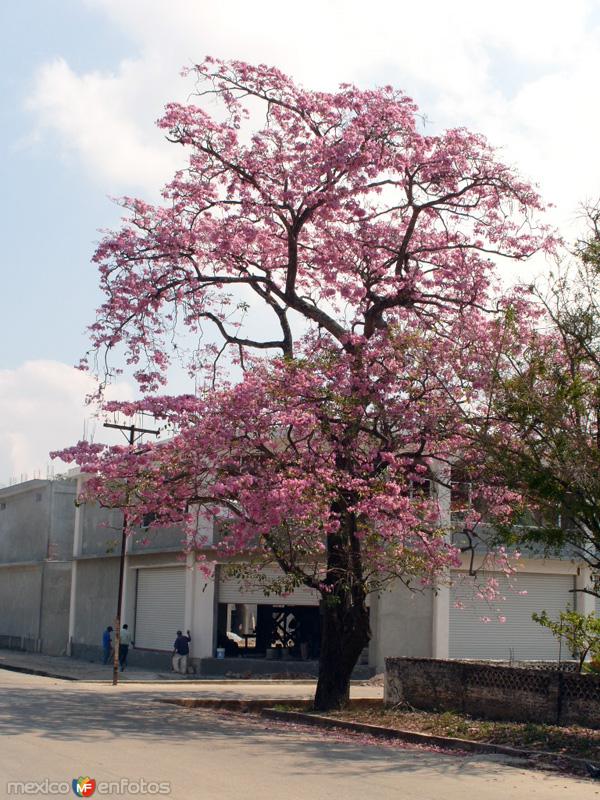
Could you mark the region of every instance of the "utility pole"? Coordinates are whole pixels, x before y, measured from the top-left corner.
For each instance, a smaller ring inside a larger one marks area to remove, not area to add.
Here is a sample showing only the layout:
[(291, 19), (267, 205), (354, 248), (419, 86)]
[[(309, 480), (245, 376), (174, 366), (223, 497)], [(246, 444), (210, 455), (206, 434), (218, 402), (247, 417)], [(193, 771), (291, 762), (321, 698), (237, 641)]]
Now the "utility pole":
[[(117, 611), (115, 620), (114, 643), (113, 666), (113, 685), (118, 685), (119, 659), (119, 655), (121, 635), (122, 596), (123, 592), (124, 572), (126, 545), (126, 541), (128, 526), (127, 505), (129, 498), (129, 487), (127, 487), (126, 496), (126, 505), (123, 511), (123, 517), (118, 590), (117, 605)], [(131, 448), (135, 444), (136, 440), (144, 434), (158, 435), (161, 431), (141, 428), (137, 428), (135, 424), (129, 425), (122, 425), (114, 423), (104, 423), (104, 427), (116, 429), (121, 431), (127, 435), (128, 442)]]

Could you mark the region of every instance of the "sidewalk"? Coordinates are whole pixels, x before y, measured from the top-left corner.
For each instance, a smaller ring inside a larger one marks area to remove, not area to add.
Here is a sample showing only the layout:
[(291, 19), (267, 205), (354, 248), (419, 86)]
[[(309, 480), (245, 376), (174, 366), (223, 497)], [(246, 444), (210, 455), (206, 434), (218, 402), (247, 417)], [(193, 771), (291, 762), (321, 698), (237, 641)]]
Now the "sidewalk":
[[(4, 649), (0, 649), (0, 669), (5, 669), (73, 681), (99, 681), (106, 682), (112, 680), (112, 663), (106, 666), (101, 664), (78, 659)], [(119, 681), (128, 682), (152, 682), (163, 681), (187, 683), (189, 680), (173, 672), (155, 672), (137, 667), (129, 667), (123, 672), (119, 672)]]
[[(112, 683), (112, 665), (104, 665), (77, 659), (4, 649), (0, 649), (0, 670), (4, 670), (48, 677), (68, 681), (103, 684), (107, 685)], [(221, 675), (197, 677), (193, 676), (183, 677), (173, 672), (155, 672), (137, 667), (129, 667), (123, 672), (119, 672), (119, 682), (126, 684), (145, 684), (159, 686), (209, 686), (225, 685), (274, 687), (295, 685), (299, 687), (305, 687), (310, 693), (315, 684), (315, 680), (263, 679), (227, 679)], [(372, 697), (382, 697), (384, 689), (380, 686), (366, 684), (362, 682), (352, 682), (358, 692), (353, 691), (353, 696)]]

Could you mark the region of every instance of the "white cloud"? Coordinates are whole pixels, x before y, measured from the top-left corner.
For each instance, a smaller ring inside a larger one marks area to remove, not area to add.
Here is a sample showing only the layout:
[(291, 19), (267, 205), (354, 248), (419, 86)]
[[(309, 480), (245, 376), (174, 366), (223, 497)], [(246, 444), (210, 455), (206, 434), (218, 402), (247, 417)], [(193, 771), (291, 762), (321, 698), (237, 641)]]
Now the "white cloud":
[(62, 59), (41, 66), (28, 105), (36, 116), (39, 131), (52, 129), (60, 138), (62, 152), (76, 155), (107, 192), (143, 190), (154, 194), (171, 173), (182, 153), (164, 142), (152, 124), (168, 99), (184, 99), (191, 86), (179, 77), (179, 69), (210, 54), (276, 64), (310, 87), (332, 87), (341, 81), (392, 82), (414, 94), (428, 116), (438, 125), (465, 125), (486, 133), (529, 178), (539, 181), (549, 200), (559, 204), (558, 220), (570, 220), (578, 201), (598, 193), (600, 167), (592, 167), (594, 146), (600, 135), (600, 114), (594, 101), (600, 55), (600, 33), (590, 16), (597, 5), (590, 0), (507, 0), (501, 5), (464, 0), (454, 3), (438, 0), (418, 4), (392, 0), (382, 0), (370, 6), (356, 0), (306, 0), (301, 9), (272, 0), (255, 4), (239, 0), (212, 4), (179, 0), (87, 0), (88, 5), (131, 40), (133, 56), (115, 65), (114, 72), (77, 73)]
[[(88, 437), (100, 426), (100, 422), (92, 419), (93, 409), (84, 405), (84, 398), (94, 390), (94, 379), (89, 375), (61, 362), (36, 360), (26, 362), (14, 370), (0, 370), (0, 485), (12, 480), (19, 480), (39, 474), (44, 478), (51, 461), (48, 455), (50, 451), (69, 446), (82, 438), (85, 426)], [(126, 400), (132, 398), (132, 389), (122, 382), (109, 388), (109, 397)], [(53, 463), (57, 472), (65, 467), (61, 461)]]
[(143, 83), (138, 75), (143, 66), (140, 62), (123, 61), (116, 75), (93, 72), (77, 75), (63, 59), (59, 58), (42, 66), (37, 73), (34, 90), (27, 102), (27, 108), (36, 114), (39, 137), (44, 130), (50, 130), (59, 135), (59, 148), (62, 154), (76, 153), (81, 161), (107, 191), (129, 186), (149, 191), (156, 190), (180, 164), (178, 150), (164, 145), (164, 136), (153, 125), (155, 114), (146, 113), (143, 92)]

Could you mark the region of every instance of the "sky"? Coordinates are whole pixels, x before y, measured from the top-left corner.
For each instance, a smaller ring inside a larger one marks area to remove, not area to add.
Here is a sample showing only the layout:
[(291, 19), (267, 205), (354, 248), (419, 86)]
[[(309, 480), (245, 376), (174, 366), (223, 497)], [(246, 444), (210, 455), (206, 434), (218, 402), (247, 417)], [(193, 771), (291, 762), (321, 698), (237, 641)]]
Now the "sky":
[[(522, 175), (537, 184), (545, 200), (554, 205), (549, 217), (567, 237), (576, 235), (580, 204), (600, 197), (600, 160), (595, 153), (600, 136), (600, 0), (505, 0), (500, 4), (469, 0), (413, 2), (406, 0), (305, 0), (301, 5), (262, 0), (219, 3), (193, 0), (21, 0), (0, 3), (0, 152), (2, 243), (0, 254), (0, 485), (49, 472), (48, 451), (74, 443), (85, 432), (101, 439), (104, 432), (83, 400), (93, 387), (90, 377), (73, 369), (87, 348), (86, 326), (93, 322), (101, 298), (91, 257), (102, 230), (117, 225), (120, 212), (111, 198), (131, 194), (156, 202), (161, 186), (181, 163), (181, 149), (167, 143), (154, 124), (168, 100), (186, 101), (192, 85), (180, 76), (180, 68), (198, 62), (207, 54), (275, 65), (309, 88), (332, 89), (344, 81), (366, 87), (392, 83), (415, 99), (434, 131), (461, 125), (485, 134)], [(124, 380), (111, 388), (111, 397), (128, 399), (135, 390)], [(183, 376), (176, 376), (172, 391), (191, 390)]]

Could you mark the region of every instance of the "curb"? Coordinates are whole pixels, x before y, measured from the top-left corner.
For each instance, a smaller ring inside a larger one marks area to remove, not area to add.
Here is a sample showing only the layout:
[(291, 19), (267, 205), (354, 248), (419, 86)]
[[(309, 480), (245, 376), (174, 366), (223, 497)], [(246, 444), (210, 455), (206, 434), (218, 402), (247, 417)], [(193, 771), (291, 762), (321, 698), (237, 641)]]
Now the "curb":
[(500, 754), (531, 761), (552, 763), (572, 767), (578, 772), (587, 774), (589, 765), (600, 768), (600, 764), (571, 756), (543, 751), (517, 749), (510, 746), (442, 736), (380, 726), (370, 724), (345, 721), (323, 716), (291, 711), (281, 711), (271, 708), (266, 708), (261, 711), (261, 716), (270, 719), (292, 722), (298, 722), (328, 729), (339, 729), (368, 734), (375, 737), (400, 740), (420, 745), (434, 745), (443, 749), (482, 753)]
[(53, 673), (43, 670), (12, 665), (4, 664), (0, 664), (0, 669), (15, 672), (56, 679), (70, 681), (77, 681), (80, 679), (70, 676), (66, 676), (63, 674)]
[[(186, 679), (182, 680), (170, 679), (139, 679), (121, 678), (118, 684), (137, 685), (155, 685), (163, 687), (176, 686), (186, 686), (190, 687), (199, 686), (224, 685), (222, 684), (239, 686), (250, 685), (255, 686), (268, 685), (270, 686), (285, 683), (303, 685), (303, 681), (256, 680), (230, 679)], [(71, 678), (65, 678), (65, 679), (88, 684), (96, 684), (100, 685), (111, 683), (111, 679), (91, 679), (83, 677)], [(313, 685), (314, 682), (306, 682), (306, 685)]]
[[(278, 712), (273, 709), (273, 704), (291, 705), (300, 706), (306, 708), (310, 707), (313, 701), (312, 699), (291, 698), (234, 698), (206, 698), (154, 697), (155, 702), (179, 706), (187, 708), (203, 708), (239, 711), (243, 713), (252, 712), (263, 712), (263, 710), (272, 710), (276, 713), (295, 713), (293, 712)], [(354, 706), (369, 705), (373, 702), (372, 698), (357, 698), (352, 701)]]
[[(241, 708), (247, 710), (257, 709), (255, 710), (269, 709), (277, 713), (296, 713), (294, 712), (280, 712), (273, 709), (273, 704), (301, 706), (307, 708), (313, 704), (313, 699), (291, 698), (204, 698), (156, 697), (154, 701), (189, 708), (211, 708), (234, 709)], [(370, 706), (373, 702), (373, 698), (357, 698), (352, 700), (353, 707)]]
[[(313, 685), (315, 681), (307, 681), (295, 680), (297, 681), (265, 680), (222, 679), (216, 678), (175, 680), (176, 679), (126, 679), (122, 682), (131, 685), (143, 685), (158, 684), (161, 686), (209, 686), (217, 684), (221, 685), (223, 684), (240, 686), (247, 685), (259, 686), (262, 685), (276, 685), (286, 683), (300, 685)], [(88, 683), (94, 683), (101, 684), (106, 683), (106, 680), (96, 679), (76, 678), (72, 678), (72, 680)]]
[[(218, 676), (211, 677), (180, 679), (161, 678), (151, 679), (121, 678), (120, 682), (130, 685), (136, 684), (169, 686), (173, 685), (186, 686), (204, 685), (209, 686), (214, 684), (264, 686), (280, 685), (287, 684), (313, 686), (317, 679), (264, 679), (222, 678)], [(110, 682), (110, 678), (102, 679), (70, 676), (64, 673), (57, 673), (46, 670), (15, 665), (0, 662), (0, 670), (10, 671), (68, 681), (95, 684), (103, 684)], [(352, 681), (351, 685), (363, 685), (364, 681)]]
[(192, 678), (181, 680), (164, 679), (160, 680), (129, 680), (128, 683), (160, 683), (163, 685), (212, 685), (216, 684), (241, 685), (276, 685), (287, 684), (313, 686), (317, 680), (299, 679), (282, 680), (278, 679), (253, 679), (231, 678), (222, 678), (216, 676), (208, 678)]
[(155, 702), (189, 708), (206, 708), (216, 710), (226, 710), (239, 711), (243, 713), (254, 712), (261, 712), (272, 709), (274, 702), (280, 702), (283, 704), (290, 704), (307, 706), (313, 701), (284, 698), (274, 701), (274, 698), (264, 699), (229, 699), (207, 698), (154, 698)]
[[(215, 676), (208, 678), (193, 678), (176, 680), (168, 678), (144, 679), (121, 679), (120, 682), (128, 685), (141, 684), (145, 685), (156, 684), (163, 686), (179, 685), (184, 686), (224, 684), (231, 685), (251, 685), (255, 686), (266, 685), (277, 685), (288, 684), (313, 686), (317, 679), (258, 679), (224, 678)], [(103, 685), (110, 682), (110, 678), (102, 679), (70, 676), (64, 673), (57, 673), (41, 669), (3, 663), (0, 662), (0, 670), (3, 670), (68, 681)], [(362, 685), (362, 681), (357, 681), (355, 685)]]

